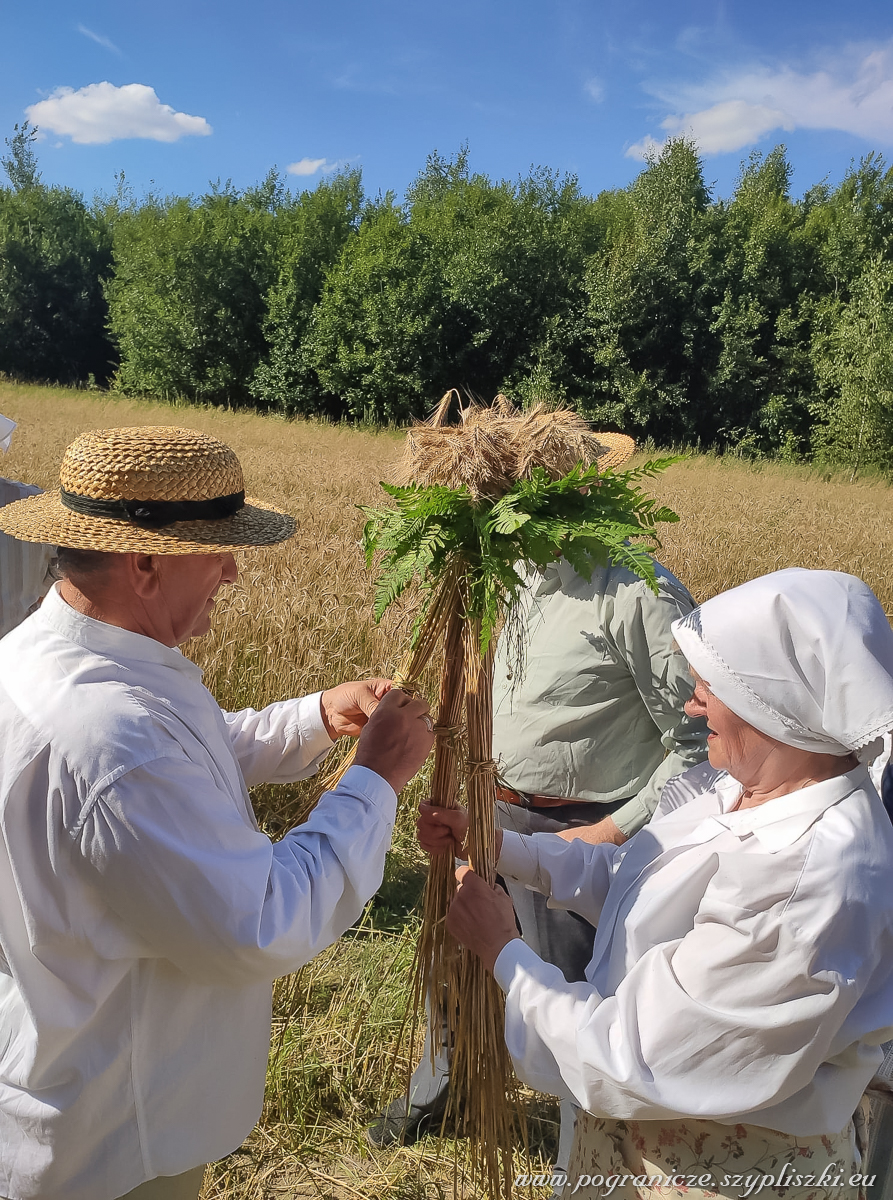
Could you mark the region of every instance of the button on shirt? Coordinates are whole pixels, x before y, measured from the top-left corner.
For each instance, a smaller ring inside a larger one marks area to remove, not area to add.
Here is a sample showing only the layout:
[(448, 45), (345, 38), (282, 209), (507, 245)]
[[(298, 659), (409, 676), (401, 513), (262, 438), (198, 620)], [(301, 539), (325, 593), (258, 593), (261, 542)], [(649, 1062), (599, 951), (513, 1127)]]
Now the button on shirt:
[[(511, 787), (525, 793), (563, 797), (604, 805), (627, 800), (611, 813), (621, 832), (631, 835), (651, 817), (665, 781), (703, 760), (706, 754), (706, 727), (702, 720), (687, 717), (682, 708), (694, 689), (686, 660), (675, 646), (670, 622), (689, 613), (695, 604), (685, 587), (665, 568), (656, 562), (658, 594), (624, 566), (597, 567), (588, 581), (562, 559), (542, 572), (531, 575), (516, 619), (522, 623), (520, 639), (510, 623), (499, 643), (495, 665), (493, 747), (502, 779)], [(522, 669), (514, 662), (518, 640), (525, 646)]]
[(687, 1116), (760, 1125), (800, 1136), (842, 1131), (882, 1057), (879, 1044), (893, 1036), (893, 832), (864, 767), (746, 810), (732, 811), (742, 791), (738, 782), (703, 765), (667, 785), (652, 822), (621, 848), (565, 841), (554, 835), (505, 834), (498, 871), (552, 896), (552, 904), (578, 912), (599, 928), (585, 982), (571, 983), (517, 939), (498, 956), (494, 974), (507, 996), (506, 1040), (519, 1074), (531, 1087), (571, 1099), (591, 1113), (624, 1119), (655, 1120)]
[(201, 683), (201, 671), (175, 648), (77, 614), (52, 590), (40, 610), (0, 642), (0, 998), (0, 1195), (20, 1200), (111, 1200), (154, 1176), (174, 1175), (230, 1152), (240, 1144), (260, 1115), (270, 1037), (271, 980), (304, 964), (351, 925), (379, 885), (396, 811), (396, 797), (384, 779), (356, 766), (301, 826), (274, 844), (257, 828), (245, 784), (292, 781), (310, 773), (330, 747), (316, 696), (225, 714)]

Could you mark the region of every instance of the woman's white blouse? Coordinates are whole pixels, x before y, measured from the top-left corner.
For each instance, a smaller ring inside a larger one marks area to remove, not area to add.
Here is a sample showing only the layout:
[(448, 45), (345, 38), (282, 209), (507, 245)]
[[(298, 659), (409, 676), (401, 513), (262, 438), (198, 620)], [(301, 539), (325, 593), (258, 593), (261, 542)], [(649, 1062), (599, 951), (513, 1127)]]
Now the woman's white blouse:
[(554, 906), (575, 911), (599, 927), (585, 982), (571, 983), (516, 938), (497, 957), (495, 976), (506, 994), (506, 1040), (520, 1077), (534, 1088), (566, 1097), (592, 1113), (642, 1120), (695, 1116), (731, 1123), (747, 1122), (802, 1136), (843, 1130), (882, 1056), (878, 1045), (893, 1035), (893, 829), (863, 767), (748, 810), (732, 812), (741, 785), (703, 765), (670, 782), (652, 821), (622, 847), (565, 841), (556, 835), (505, 835), (498, 871), (551, 896)]

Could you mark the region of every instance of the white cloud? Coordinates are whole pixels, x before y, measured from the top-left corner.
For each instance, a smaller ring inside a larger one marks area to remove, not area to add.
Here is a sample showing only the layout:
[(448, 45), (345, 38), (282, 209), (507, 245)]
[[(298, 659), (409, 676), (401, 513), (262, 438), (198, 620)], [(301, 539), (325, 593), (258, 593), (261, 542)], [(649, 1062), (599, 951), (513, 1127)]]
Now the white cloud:
[(110, 39), (91, 30), (80, 23), (77, 27), (78, 32), (94, 41), (94, 42), (120, 56), (123, 55), (121, 51)]
[(600, 79), (596, 77), (591, 77), (583, 84), (585, 93), (595, 102), (600, 103), (605, 98), (605, 89), (604, 85)]
[(313, 159), (306, 157), (298, 161), (287, 165), (286, 170), (288, 174), (299, 176), (311, 176), (322, 170), (326, 171), (334, 169), (337, 165), (336, 163), (328, 163), (326, 158)]
[(153, 88), (135, 83), (116, 87), (107, 81), (88, 85), (78, 90), (67, 87), (57, 88), (48, 98), (26, 108), (26, 114), (30, 122), (41, 129), (69, 137), (77, 144), (105, 144), (118, 139), (139, 138), (173, 143), (183, 136), (208, 136), (213, 130), (203, 117), (177, 112), (170, 106), (160, 102)]
[(665, 143), (649, 135), (646, 135), (642, 140), (627, 147), (625, 152), (625, 156), (631, 158), (644, 161), (651, 157), (659, 155)]
[[(714, 154), (736, 150), (756, 142), (774, 130), (839, 130), (881, 145), (893, 145), (893, 42), (879, 48), (849, 47), (832, 57), (828, 55), (818, 69), (808, 72), (784, 65), (776, 67), (757, 66), (726, 72), (701, 85), (675, 89), (654, 89), (656, 96), (677, 109), (660, 123), (670, 136), (687, 133), (695, 138), (703, 154)], [(649, 149), (659, 148), (661, 143), (647, 137), (626, 150), (628, 157), (642, 158)]]
[[(786, 112), (761, 105), (753, 105), (741, 100), (727, 100), (701, 111), (667, 118), (660, 125), (671, 136), (687, 135), (696, 142), (702, 154), (708, 155), (736, 150), (759, 141), (765, 135), (775, 129), (792, 130), (796, 127)], [(642, 141), (629, 147), (626, 156), (645, 160), (651, 153), (659, 152), (663, 144), (647, 135)]]

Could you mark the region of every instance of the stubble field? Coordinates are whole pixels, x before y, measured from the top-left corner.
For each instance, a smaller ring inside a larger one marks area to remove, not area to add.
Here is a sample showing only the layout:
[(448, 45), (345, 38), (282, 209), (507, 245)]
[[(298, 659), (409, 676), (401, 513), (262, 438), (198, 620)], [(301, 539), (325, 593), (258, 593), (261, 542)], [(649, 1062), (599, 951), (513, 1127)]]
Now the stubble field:
[[(270, 417), (148, 404), (93, 394), (0, 383), (0, 411), (20, 423), (3, 474), (53, 488), (64, 448), (81, 430), (121, 425), (178, 424), (211, 432), (233, 446), (243, 463), (248, 493), (276, 504), (299, 519), (298, 535), (284, 546), (242, 555), (240, 581), (217, 602), (213, 632), (187, 650), (205, 669), (205, 682), (224, 707), (237, 708), (310, 692), (343, 679), (389, 673), (399, 662), (411, 615), (397, 613), (377, 628), (371, 620), (371, 585), (358, 544), (363, 518), (356, 505), (382, 502), (378, 481), (386, 478), (400, 450), (400, 435), (278, 420)], [(413, 844), (412, 813), (424, 790), (424, 777), (406, 791), (383, 889), (355, 929), (298, 975), (280, 981), (276, 989), (274, 1038), (263, 1119), (241, 1149), (207, 1171), (202, 1200), (266, 1200), (273, 1197), (324, 1197), (407, 1200), (453, 1195), (452, 1156), (458, 1143), (427, 1138), (414, 1147), (378, 1152), (364, 1141), (365, 1122), (399, 1089), (409, 1067), (411, 1048), (399, 1034), (418, 919), (414, 908), (424, 877), (424, 862)], [(700, 600), (760, 574), (789, 565), (850, 571), (866, 580), (893, 615), (893, 581), (889, 570), (893, 492), (883, 481), (830, 476), (810, 470), (696, 456), (669, 469), (651, 489), (682, 518), (664, 529), (662, 559)], [(310, 796), (311, 784), (256, 789), (253, 797), (260, 821), (274, 838), (291, 826)], [(529, 1097), (533, 1151), (549, 1153), (557, 1113), (548, 1100)], [(474, 1196), (473, 1190), (460, 1182), (458, 1195)]]

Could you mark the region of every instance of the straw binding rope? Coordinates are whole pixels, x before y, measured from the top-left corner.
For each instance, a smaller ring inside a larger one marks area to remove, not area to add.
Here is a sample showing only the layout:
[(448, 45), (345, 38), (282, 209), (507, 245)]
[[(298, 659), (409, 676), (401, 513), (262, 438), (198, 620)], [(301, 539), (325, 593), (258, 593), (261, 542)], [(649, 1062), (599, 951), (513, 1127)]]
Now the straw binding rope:
[(447, 725), (435, 724), (433, 731), (435, 738), (440, 738), (450, 743), (454, 743), (462, 731), (462, 726), (458, 725)]
[(404, 692), (411, 697), (415, 697), (423, 695), (421, 687), (418, 680), (409, 676), (404, 676), (399, 671), (394, 673), (392, 680), (392, 687)]
[(469, 774), (483, 774), (490, 773), (495, 775), (497, 771), (497, 763), (492, 759), (474, 761), (476, 760), (466, 759), (465, 764)]

